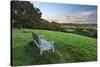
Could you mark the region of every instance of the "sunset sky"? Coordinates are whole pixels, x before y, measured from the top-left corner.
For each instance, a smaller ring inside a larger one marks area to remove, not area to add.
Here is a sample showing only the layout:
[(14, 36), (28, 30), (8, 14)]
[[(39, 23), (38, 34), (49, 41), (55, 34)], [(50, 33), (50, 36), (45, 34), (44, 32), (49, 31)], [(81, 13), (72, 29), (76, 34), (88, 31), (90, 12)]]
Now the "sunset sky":
[(30, 2), (33, 3), (34, 7), (35, 7), (39, 8), (42, 13), (42, 18), (51, 22), (52, 21), (54, 21), (60, 23), (97, 23), (97, 7), (93, 5), (82, 5), (68, 4), (57, 3), (53, 3), (39, 2)]

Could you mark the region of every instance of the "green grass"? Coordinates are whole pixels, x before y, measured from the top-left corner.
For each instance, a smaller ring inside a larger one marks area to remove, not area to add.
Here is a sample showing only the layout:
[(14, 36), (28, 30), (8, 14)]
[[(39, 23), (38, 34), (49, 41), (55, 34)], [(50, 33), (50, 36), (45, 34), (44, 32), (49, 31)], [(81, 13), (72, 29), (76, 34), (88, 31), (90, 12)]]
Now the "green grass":
[(50, 52), (44, 52), (44, 53), (41, 57), (39, 54), (39, 50), (33, 42), (32, 39), (32, 33), (26, 29), (13, 29), (12, 31), (13, 35), (12, 33), (12, 39), (13, 45), (12, 43), (13, 54), (12, 52), (13, 56), (13, 60), (12, 58), (13, 65), (29, 65), (46, 64), (62, 63), (77, 62), (94, 61), (98, 60), (97, 59), (97, 51), (96, 53), (97, 47), (97, 42), (95, 38), (92, 38), (84, 36), (73, 34), (69, 33), (59, 32), (44, 30), (30, 30), (35, 32), (36, 32), (36, 33), (44, 35), (44, 37), (45, 39), (51, 41), (49, 40), (54, 41), (55, 52), (54, 53)]

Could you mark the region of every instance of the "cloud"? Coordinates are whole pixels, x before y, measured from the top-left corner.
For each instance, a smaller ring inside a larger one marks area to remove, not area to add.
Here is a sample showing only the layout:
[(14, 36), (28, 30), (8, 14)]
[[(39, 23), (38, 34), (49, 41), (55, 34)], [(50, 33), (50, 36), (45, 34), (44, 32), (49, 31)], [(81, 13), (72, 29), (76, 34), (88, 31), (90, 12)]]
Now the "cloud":
[(94, 22), (96, 22), (95, 18), (96, 18), (95, 16), (93, 20), (92, 16), (96, 13), (92, 11), (88, 11), (86, 12), (82, 12), (71, 15), (67, 16), (69, 15), (66, 16), (67, 21), (71, 23), (74, 23), (83, 22), (81, 23), (85, 22), (83, 23), (87, 22), (91, 22), (89, 23)]
[(96, 23), (96, 17), (92, 17), (95, 15), (96, 15), (94, 11), (85, 11), (81, 12), (69, 15), (63, 16), (58, 16), (60, 17), (56, 16), (50, 16), (48, 15), (42, 16), (42, 18), (49, 21), (50, 22), (54, 21), (60, 23), (88, 23), (86, 22), (91, 23)]
[(66, 18), (64, 17), (60, 17), (48, 16), (42, 16), (42, 18), (49, 21), (50, 22), (54, 21), (60, 23), (65, 23), (66, 22)]
[(80, 12), (79, 15), (82, 16), (87, 17), (94, 13), (93, 11), (88, 11), (86, 12)]

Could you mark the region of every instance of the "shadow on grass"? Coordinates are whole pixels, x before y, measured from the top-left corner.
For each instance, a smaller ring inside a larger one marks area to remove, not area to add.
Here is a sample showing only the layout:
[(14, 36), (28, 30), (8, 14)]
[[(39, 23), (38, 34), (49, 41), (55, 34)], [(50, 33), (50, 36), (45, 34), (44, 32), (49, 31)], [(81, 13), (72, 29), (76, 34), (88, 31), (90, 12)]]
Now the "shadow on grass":
[[(76, 48), (73, 44), (73, 46), (69, 45), (67, 45), (67, 47), (63, 49), (60, 48), (62, 48), (65, 46), (59, 47), (59, 49), (55, 50), (55, 52), (54, 53), (50, 51), (48, 52), (44, 52), (43, 55), (40, 55), (39, 52), (39, 48), (37, 48), (37, 46), (32, 42), (34, 41), (29, 41), (26, 45), (18, 47), (14, 47), (13, 50), (13, 65), (17, 66), (20, 65), (33, 65), (48, 64), (62, 63), (69, 62), (81, 62), (88, 61), (92, 61), (96, 60), (95, 54), (94, 57), (92, 53), (91, 55), (87, 53), (88, 52), (77, 46)], [(67, 52), (67, 56), (66, 54)]]
[[(43, 55), (41, 55), (39, 54), (39, 50), (35, 44), (34, 45), (33, 41), (31, 41), (23, 48), (25, 48), (24, 53), (25, 53), (25, 57), (26, 55), (28, 59), (30, 59), (29, 63), (30, 62), (29, 64), (35, 65), (40, 64), (50, 64), (63, 62), (61, 60), (61, 56), (58, 56), (60, 55), (56, 52), (52, 53), (51, 51), (47, 52), (44, 52)], [(26, 59), (26, 61), (27, 61), (27, 60)]]

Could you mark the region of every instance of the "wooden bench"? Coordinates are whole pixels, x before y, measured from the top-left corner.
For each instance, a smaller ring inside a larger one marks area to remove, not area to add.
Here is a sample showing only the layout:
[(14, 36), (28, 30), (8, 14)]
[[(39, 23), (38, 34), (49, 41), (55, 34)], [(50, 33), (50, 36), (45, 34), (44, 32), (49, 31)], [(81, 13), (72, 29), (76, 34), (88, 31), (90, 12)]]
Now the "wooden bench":
[(32, 32), (32, 34), (33, 40), (36, 45), (40, 50), (40, 55), (42, 55), (44, 51), (49, 51), (50, 49), (53, 53), (54, 51), (54, 44), (53, 46), (54, 42), (52, 41), (46, 41), (43, 36), (44, 35), (35, 34), (37, 33)]

